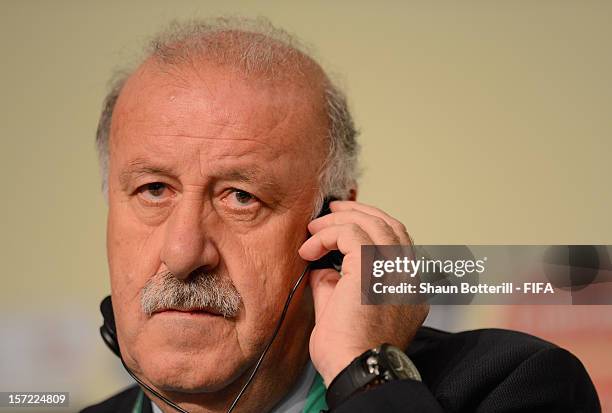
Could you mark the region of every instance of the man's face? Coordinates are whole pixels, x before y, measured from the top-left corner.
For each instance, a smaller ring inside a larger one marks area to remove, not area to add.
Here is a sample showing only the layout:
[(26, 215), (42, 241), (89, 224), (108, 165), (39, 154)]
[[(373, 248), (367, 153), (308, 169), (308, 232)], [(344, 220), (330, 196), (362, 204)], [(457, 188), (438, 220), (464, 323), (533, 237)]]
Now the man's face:
[[(303, 81), (275, 83), (248, 77), (224, 67), (202, 64), (197, 68), (160, 68), (149, 60), (126, 83), (114, 111), (110, 141), (109, 204), (107, 244), (114, 307), (123, 357), (133, 370), (160, 389), (184, 391), (211, 391), (224, 387), (251, 366), (269, 339), (289, 290), (304, 266), (296, 252), (306, 237), (306, 228), (318, 189), (317, 174), (326, 151), (326, 127), (321, 94)], [(149, 315), (141, 309), (142, 290), (149, 282), (159, 298), (159, 275), (170, 272), (175, 281), (186, 282), (195, 276), (212, 277), (234, 287), (240, 298), (238, 314), (228, 317), (195, 311), (159, 311)], [(293, 311), (284, 327), (294, 332), (278, 339), (308, 341), (306, 331), (312, 322), (312, 308), (307, 297), (299, 295), (292, 305)], [(298, 357), (294, 350), (282, 357)]]

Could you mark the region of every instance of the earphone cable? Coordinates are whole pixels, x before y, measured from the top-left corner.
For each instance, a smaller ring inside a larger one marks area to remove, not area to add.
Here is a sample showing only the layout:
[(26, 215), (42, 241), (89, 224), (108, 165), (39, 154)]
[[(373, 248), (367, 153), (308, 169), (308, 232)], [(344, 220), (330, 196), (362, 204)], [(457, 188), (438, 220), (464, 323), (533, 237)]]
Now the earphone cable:
[(273, 343), (279, 332), (288, 310), (290, 304), (294, 294), (297, 290), (308, 270), (311, 264), (307, 264), (290, 292), (285, 303), (284, 307), (274, 332), (271, 338), (258, 360), (247, 381), (242, 388), (227, 411), (227, 413), (231, 413), (244, 393), (251, 383), (254, 377), (261, 365), (266, 354)]
[(155, 396), (160, 399), (168, 405), (176, 410), (181, 413), (190, 413), (186, 410), (185, 410), (152, 388), (137, 377), (127, 366), (124, 361), (122, 357), (119, 357), (125, 369), (134, 380)]

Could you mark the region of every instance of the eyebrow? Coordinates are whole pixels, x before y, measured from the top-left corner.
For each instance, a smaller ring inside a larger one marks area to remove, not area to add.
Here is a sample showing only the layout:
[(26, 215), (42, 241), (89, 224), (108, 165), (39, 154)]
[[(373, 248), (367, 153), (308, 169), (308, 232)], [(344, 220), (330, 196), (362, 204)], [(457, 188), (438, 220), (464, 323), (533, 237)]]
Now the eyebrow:
[(239, 170), (235, 169), (228, 170), (213, 174), (216, 179), (241, 182), (255, 185), (264, 190), (276, 193), (281, 192), (281, 188), (278, 183), (265, 174), (265, 170), (257, 166), (252, 166), (248, 169), (243, 169)]
[(174, 171), (162, 165), (156, 165), (147, 159), (142, 158), (138, 158), (129, 162), (127, 166), (119, 175), (119, 181), (124, 191), (128, 186), (131, 180), (137, 177), (148, 174), (155, 175), (175, 176)]
[[(281, 189), (280, 185), (265, 174), (265, 169), (255, 165), (248, 168), (242, 169), (229, 168), (225, 170), (221, 170), (210, 175), (218, 180), (223, 180), (236, 181), (256, 185), (265, 190), (280, 193)], [(148, 159), (142, 158), (138, 158), (129, 162), (125, 169), (119, 175), (119, 179), (121, 186), (124, 190), (128, 187), (131, 180), (143, 175), (162, 175), (172, 177), (179, 175), (171, 168), (157, 164)]]

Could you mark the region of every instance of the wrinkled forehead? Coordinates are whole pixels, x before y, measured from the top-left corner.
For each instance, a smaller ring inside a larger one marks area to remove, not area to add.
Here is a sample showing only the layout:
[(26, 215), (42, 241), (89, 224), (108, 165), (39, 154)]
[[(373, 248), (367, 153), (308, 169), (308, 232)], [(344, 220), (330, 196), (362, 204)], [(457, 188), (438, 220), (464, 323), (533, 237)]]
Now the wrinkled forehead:
[(170, 135), (198, 137), (212, 139), (221, 136), (239, 139), (256, 139), (263, 143), (301, 151), (310, 155), (324, 155), (327, 144), (328, 122), (323, 82), (316, 73), (309, 77), (305, 75), (270, 78), (247, 74), (234, 68), (206, 62), (190, 65), (164, 65), (150, 58), (125, 83), (114, 110), (111, 131), (111, 142), (124, 136), (139, 136)]

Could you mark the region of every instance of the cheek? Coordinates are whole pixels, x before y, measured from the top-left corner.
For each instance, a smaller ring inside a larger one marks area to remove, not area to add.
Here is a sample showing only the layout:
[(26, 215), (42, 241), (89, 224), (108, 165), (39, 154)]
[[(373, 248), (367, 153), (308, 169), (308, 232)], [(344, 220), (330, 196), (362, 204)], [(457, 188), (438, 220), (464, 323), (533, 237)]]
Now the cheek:
[(242, 297), (245, 309), (245, 335), (249, 329), (251, 334), (255, 327), (263, 333), (272, 329), (279, 317), (286, 299), (295, 282), (303, 269), (305, 264), (300, 258), (297, 251), (305, 237), (298, 237), (295, 232), (287, 231), (286, 228), (296, 228), (288, 224), (284, 230), (252, 232), (236, 241), (241, 247), (235, 249), (240, 251), (240, 256), (226, 257), (228, 270), (236, 286)]
[(150, 277), (159, 271), (160, 266), (159, 255), (159, 229), (144, 226), (136, 220), (131, 218), (128, 211), (123, 211), (121, 206), (114, 206), (109, 209), (107, 240), (107, 249), (113, 302), (118, 330), (124, 334), (120, 335), (120, 341), (130, 344), (138, 334), (139, 326), (143, 320), (143, 315), (140, 308), (140, 293), (143, 286)]
[(136, 288), (141, 287), (148, 278), (155, 274), (160, 264), (159, 260), (161, 244), (160, 231), (162, 227), (154, 227), (143, 225), (137, 219), (131, 218), (129, 214), (118, 212), (110, 211), (109, 216), (107, 238), (107, 251), (111, 276), (111, 283), (127, 289), (135, 288), (132, 284), (136, 284)]

